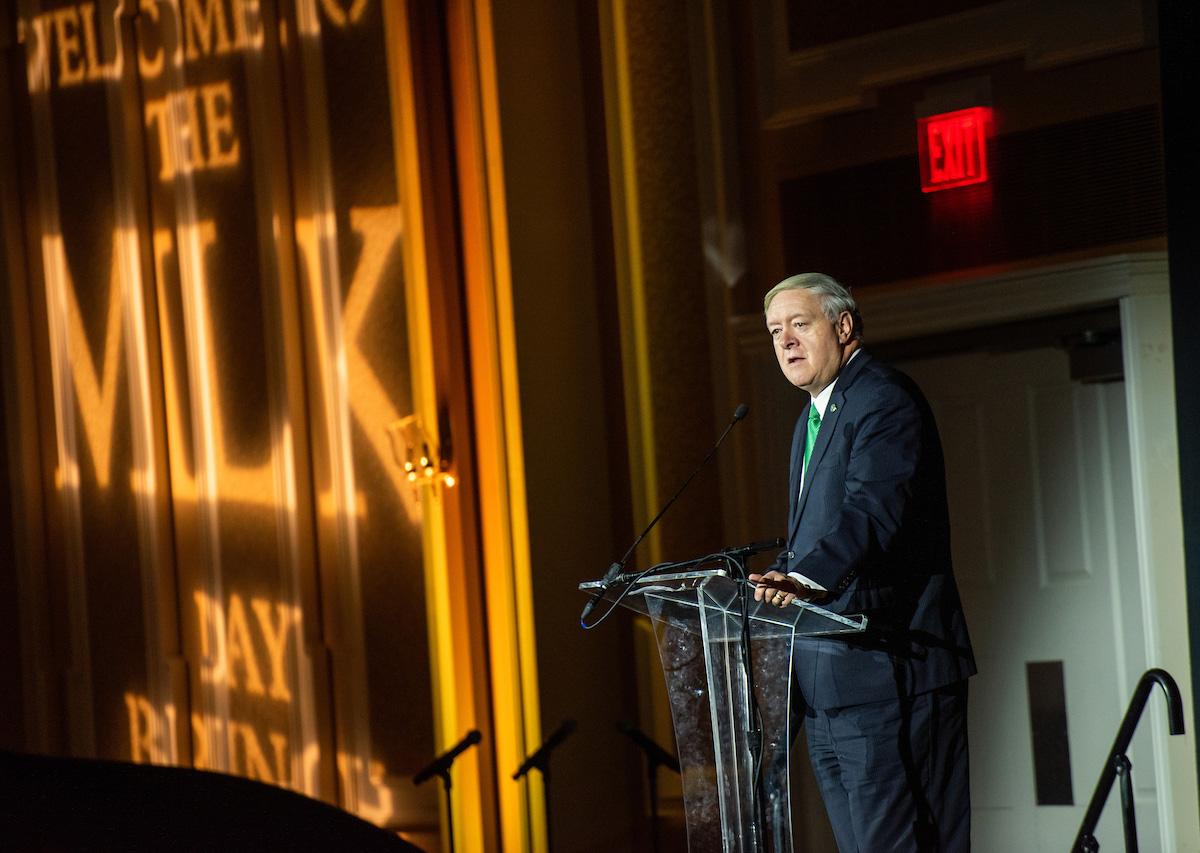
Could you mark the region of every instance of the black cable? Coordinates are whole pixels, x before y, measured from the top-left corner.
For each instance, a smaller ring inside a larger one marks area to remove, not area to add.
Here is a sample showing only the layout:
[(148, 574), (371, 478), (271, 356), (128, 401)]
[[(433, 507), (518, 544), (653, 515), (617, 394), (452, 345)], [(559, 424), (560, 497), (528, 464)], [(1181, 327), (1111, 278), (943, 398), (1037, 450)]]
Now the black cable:
[(735, 570), (729, 577), (737, 582), (754, 587), (746, 578), (736, 576), (743, 569), (736, 560), (737, 556), (748, 553), (756, 553), (766, 547), (773, 547), (778, 540), (768, 540), (749, 545), (727, 549), (697, 558), (679, 562), (660, 562), (636, 574), (626, 582), (626, 575), (618, 575), (611, 584), (626, 583), (624, 589), (599, 618), (589, 625), (582, 618), (580, 622), (582, 630), (591, 630), (607, 619), (632, 588), (636, 584), (650, 573), (668, 568), (681, 570), (698, 567), (710, 561), (723, 562)]
[(624, 598), (640, 580), (655, 571), (672, 564), (668, 562), (664, 562), (653, 565), (642, 571), (629, 580), (617, 597), (612, 600), (608, 608), (590, 625), (581, 620), (580, 624), (583, 630), (590, 630), (600, 624), (614, 612)]
[[(690, 568), (700, 566), (710, 561), (717, 561), (728, 558), (725, 552), (718, 552), (678, 563), (668, 561), (655, 564), (633, 576), (626, 584), (619, 595), (611, 603), (609, 607), (596, 621), (589, 625), (581, 620), (581, 627), (585, 630), (589, 630), (597, 626), (610, 616), (616, 608), (637, 583), (650, 574), (668, 568), (677, 569)], [(625, 582), (619, 577), (615, 583)]]

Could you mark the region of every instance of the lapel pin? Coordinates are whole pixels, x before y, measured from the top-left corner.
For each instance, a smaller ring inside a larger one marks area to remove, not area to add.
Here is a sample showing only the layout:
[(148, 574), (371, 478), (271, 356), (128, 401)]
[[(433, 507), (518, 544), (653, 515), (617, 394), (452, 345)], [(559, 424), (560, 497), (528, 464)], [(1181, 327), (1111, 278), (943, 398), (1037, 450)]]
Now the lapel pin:
[(835, 403), (831, 403), (830, 408), (831, 412), (836, 412), (838, 409), (838, 405)]

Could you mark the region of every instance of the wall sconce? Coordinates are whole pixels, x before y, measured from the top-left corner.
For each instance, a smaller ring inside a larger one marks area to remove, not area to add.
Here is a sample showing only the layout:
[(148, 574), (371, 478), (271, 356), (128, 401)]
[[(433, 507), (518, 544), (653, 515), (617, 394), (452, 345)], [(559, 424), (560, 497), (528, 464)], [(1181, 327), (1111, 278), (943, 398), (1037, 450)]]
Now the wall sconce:
[(449, 488), (455, 486), (457, 481), (449, 469), (449, 460), (442, 457), (440, 450), (425, 430), (418, 416), (414, 414), (393, 421), (386, 427), (395, 461), (402, 469), (408, 482), (415, 486), (440, 482)]

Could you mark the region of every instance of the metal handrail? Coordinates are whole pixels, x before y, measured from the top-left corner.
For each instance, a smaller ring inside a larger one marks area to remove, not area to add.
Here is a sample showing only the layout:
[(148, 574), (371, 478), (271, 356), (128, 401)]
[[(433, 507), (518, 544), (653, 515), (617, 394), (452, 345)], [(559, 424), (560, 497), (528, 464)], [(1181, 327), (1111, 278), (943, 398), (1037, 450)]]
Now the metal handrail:
[(1135, 690), (1129, 706), (1103, 767), (1094, 793), (1071, 849), (1072, 853), (1096, 853), (1100, 847), (1094, 833), (1115, 779), (1120, 776), (1123, 824), (1127, 853), (1137, 853), (1138, 849), (1132, 785), (1132, 766), (1126, 753), (1155, 682), (1162, 687), (1165, 694), (1171, 735), (1184, 734), (1183, 706), (1178, 686), (1172, 676), (1163, 669), (1153, 668), (1143, 674)]

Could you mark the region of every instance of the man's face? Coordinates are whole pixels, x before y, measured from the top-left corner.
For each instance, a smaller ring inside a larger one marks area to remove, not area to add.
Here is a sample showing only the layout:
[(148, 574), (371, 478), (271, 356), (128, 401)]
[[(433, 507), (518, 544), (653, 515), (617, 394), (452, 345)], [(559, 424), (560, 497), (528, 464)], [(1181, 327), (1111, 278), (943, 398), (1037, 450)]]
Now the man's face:
[(836, 378), (846, 354), (852, 331), (852, 320), (848, 312), (843, 312), (836, 323), (831, 323), (822, 310), (819, 297), (807, 289), (783, 290), (772, 299), (766, 315), (767, 328), (772, 338), (776, 356), (786, 378), (794, 385), (816, 395)]

